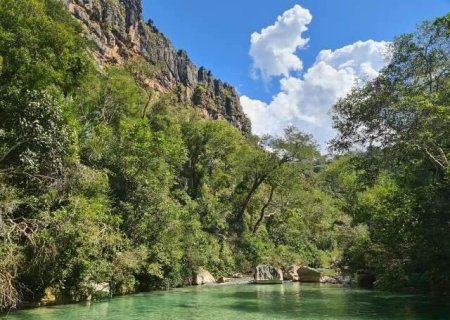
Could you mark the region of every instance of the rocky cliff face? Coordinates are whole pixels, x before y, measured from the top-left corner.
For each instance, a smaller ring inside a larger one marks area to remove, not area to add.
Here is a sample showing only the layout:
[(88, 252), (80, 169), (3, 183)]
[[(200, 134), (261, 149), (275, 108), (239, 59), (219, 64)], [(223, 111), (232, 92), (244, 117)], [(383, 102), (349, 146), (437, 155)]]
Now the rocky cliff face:
[(94, 53), (95, 58), (101, 63), (114, 63), (121, 64), (130, 58), (140, 56), (157, 69), (154, 79), (149, 79), (148, 83), (158, 91), (167, 92), (182, 87), (178, 99), (191, 103), (201, 109), (204, 114), (212, 119), (225, 119), (245, 133), (250, 133), (251, 129), (250, 122), (243, 112), (236, 90), (231, 86), (213, 77), (212, 73), (204, 68), (198, 69), (190, 60), (185, 51), (175, 49), (168, 39), (155, 27), (151, 21), (145, 23), (143, 19), (141, 0), (63, 0), (68, 7), (74, 17), (84, 25), (87, 37), (94, 41), (97, 47)]

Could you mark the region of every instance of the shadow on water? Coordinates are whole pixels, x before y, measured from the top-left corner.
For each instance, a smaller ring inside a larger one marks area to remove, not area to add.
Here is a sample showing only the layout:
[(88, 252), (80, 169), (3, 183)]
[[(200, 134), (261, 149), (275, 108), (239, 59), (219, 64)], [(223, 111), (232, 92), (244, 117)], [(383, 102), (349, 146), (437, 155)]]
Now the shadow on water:
[(227, 299), (235, 302), (231, 304), (222, 306), (244, 314), (260, 314), (261, 318), (324, 319), (394, 319), (450, 319), (450, 306), (442, 302), (432, 302), (429, 297), (420, 296), (387, 294), (382, 292), (353, 289), (344, 289), (339, 287), (315, 285), (283, 284), (285, 285), (267, 285), (255, 286), (255, 290), (249, 291), (248, 290), (217, 294), (222, 299)]

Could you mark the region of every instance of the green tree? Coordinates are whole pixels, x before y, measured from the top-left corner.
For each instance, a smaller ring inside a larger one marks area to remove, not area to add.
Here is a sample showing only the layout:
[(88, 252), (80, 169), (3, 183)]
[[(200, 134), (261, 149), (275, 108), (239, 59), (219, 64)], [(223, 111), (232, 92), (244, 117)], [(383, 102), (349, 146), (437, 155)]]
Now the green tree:
[[(416, 33), (403, 35), (397, 38), (392, 45), (390, 62), (378, 78), (357, 89), (338, 102), (334, 108), (334, 123), (339, 132), (331, 147), (341, 152), (356, 147), (366, 150), (354, 156), (353, 173), (340, 175), (350, 183), (350, 188), (344, 189), (345, 199), (353, 196), (355, 200), (345, 202), (345, 210), (353, 216), (356, 222), (367, 224), (370, 239), (364, 242), (367, 249), (361, 264), (372, 270), (377, 277), (376, 284), (383, 288), (400, 289), (415, 287), (425, 291), (433, 290), (443, 292), (448, 291), (449, 283), (448, 274), (450, 251), (445, 249), (450, 241), (448, 223), (449, 164), (448, 159), (450, 152), (449, 137), (450, 119), (448, 93), (450, 59), (448, 23), (450, 17), (446, 16), (433, 22), (426, 22), (419, 26)], [(350, 178), (356, 174), (356, 179)]]
[(2, 59), (2, 75), (0, 79), (0, 87), (2, 91), (6, 87), (23, 90), (28, 88), (41, 90), (50, 87), (56, 87), (62, 90), (66, 95), (72, 92), (80, 83), (88, 67), (88, 60), (84, 49), (84, 41), (80, 36), (81, 26), (74, 21), (61, 2), (54, 0), (39, 1), (35, 0), (5, 0), (0, 3), (0, 55)]
[(0, 101), (0, 173), (10, 177), (14, 177), (16, 183), (30, 183), (41, 182), (48, 185), (62, 175), (65, 160), (69, 153), (68, 147), (69, 141), (68, 129), (62, 114), (61, 102), (46, 92), (34, 91), (25, 91), (27, 92), (2, 95)]

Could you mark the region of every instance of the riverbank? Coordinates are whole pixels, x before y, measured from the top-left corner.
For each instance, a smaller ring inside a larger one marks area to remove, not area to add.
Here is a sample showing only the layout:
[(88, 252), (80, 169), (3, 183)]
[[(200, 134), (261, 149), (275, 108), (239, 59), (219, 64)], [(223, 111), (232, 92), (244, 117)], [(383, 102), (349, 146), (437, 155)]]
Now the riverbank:
[(352, 289), (337, 285), (285, 282), (280, 285), (213, 284), (201, 286), (197, 286), (123, 296), (94, 303), (89, 302), (19, 311), (0, 318), (4, 320), (107, 320), (113, 319), (130, 320), (142, 320), (146, 319), (159, 320), (173, 319), (200, 320), (244, 319), (248, 320), (304, 318), (314, 320), (322, 319), (339, 320), (345, 319), (360, 320), (388, 319), (445, 320), (450, 312), (450, 305), (424, 296), (395, 294), (370, 290)]
[[(267, 285), (294, 282), (301, 282), (324, 283), (343, 285), (352, 285), (351, 281), (345, 282), (343, 277), (337, 276), (336, 270), (330, 269), (315, 269), (307, 267), (291, 266), (289, 268), (281, 269), (263, 265), (260, 265), (255, 268), (254, 274), (248, 273), (249, 274), (234, 273), (229, 277), (220, 277), (216, 279), (206, 270), (201, 268), (194, 274), (192, 286), (223, 286), (234, 285), (263, 284)], [(32, 309), (44, 307), (75, 304), (85, 302), (96, 302), (110, 299), (114, 297), (124, 296), (141, 293), (167, 291), (167, 289), (155, 289), (148, 291), (140, 291), (130, 292), (126, 294), (118, 294), (113, 290), (113, 286), (108, 283), (99, 283), (89, 282), (84, 285), (88, 288), (84, 296), (70, 295), (65, 295), (51, 288), (47, 288), (44, 295), (39, 301), (33, 302), (21, 302), (18, 306), (16, 310)], [(277, 279), (271, 279), (271, 275), (266, 273), (268, 268), (273, 271)], [(263, 276), (269, 278), (260, 278), (262, 270)], [(191, 286), (187, 286), (183, 288), (188, 288)]]
[(253, 277), (250, 275), (245, 275), (238, 278), (227, 278), (227, 281), (222, 283), (217, 282), (209, 283), (201, 285), (194, 285), (175, 288), (169, 289), (161, 289), (159, 290), (155, 289), (150, 291), (134, 292), (128, 294), (118, 295), (112, 295), (108, 294), (100, 295), (96, 298), (86, 300), (76, 301), (69, 298), (61, 298), (57, 299), (55, 295), (51, 291), (47, 291), (45, 297), (38, 302), (23, 302), (19, 304), (17, 309), (7, 312), (0, 312), (0, 316), (13, 312), (23, 310), (36, 309), (40, 308), (60, 306), (77, 304), (84, 303), (93, 303), (100, 302), (114, 298), (130, 296), (138, 294), (142, 294), (158, 292), (164, 292), (176, 289), (199, 287), (226, 286), (251, 284), (253, 281)]

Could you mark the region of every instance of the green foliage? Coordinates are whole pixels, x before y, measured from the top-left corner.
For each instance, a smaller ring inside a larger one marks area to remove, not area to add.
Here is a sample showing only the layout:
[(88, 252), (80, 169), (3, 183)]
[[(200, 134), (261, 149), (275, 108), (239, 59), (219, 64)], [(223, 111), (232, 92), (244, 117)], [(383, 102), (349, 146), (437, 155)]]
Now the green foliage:
[[(378, 287), (387, 289), (449, 292), (450, 282), (448, 275), (450, 252), (447, 248), (450, 241), (449, 219), (448, 215), (449, 201), (450, 112), (448, 95), (450, 60), (448, 23), (450, 18), (446, 16), (419, 26), (416, 33), (401, 35), (392, 44), (391, 61), (378, 78), (353, 92), (335, 105), (335, 125), (340, 133), (333, 143), (335, 150), (345, 151), (355, 146), (365, 146), (365, 152), (342, 158), (330, 166), (324, 176), (328, 190), (337, 200), (342, 209), (351, 215), (359, 226), (367, 226), (368, 233), (358, 241), (349, 242), (344, 253), (344, 262), (355, 268), (369, 269), (375, 274)], [(337, 193), (334, 185), (340, 185)]]
[(194, 91), (192, 100), (195, 105), (200, 105), (202, 101), (207, 93), (207, 90), (205, 86), (201, 84), (200, 84), (198, 85), (197, 85)]
[(56, 87), (60, 89), (67, 95), (79, 84), (88, 66), (88, 61), (83, 48), (84, 40), (80, 37), (81, 27), (73, 21), (70, 15), (60, 2), (55, 0), (47, 0), (43, 1), (35, 0), (5, 0), (0, 3), (0, 55), (2, 59), (2, 76), (0, 82), (0, 89), (7, 87), (19, 89), (45, 89), (49, 87)]
[(17, 92), (0, 96), (0, 116), (1, 120), (0, 137), (0, 170), (15, 177), (15, 183), (32, 183), (55, 178), (62, 172), (65, 158), (68, 154), (67, 148), (69, 141), (68, 130), (62, 116), (61, 102), (46, 92), (34, 91), (26, 91), (21, 93)]

